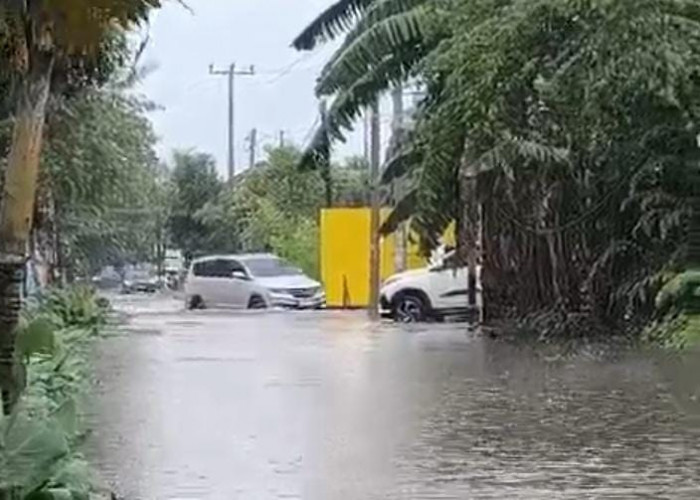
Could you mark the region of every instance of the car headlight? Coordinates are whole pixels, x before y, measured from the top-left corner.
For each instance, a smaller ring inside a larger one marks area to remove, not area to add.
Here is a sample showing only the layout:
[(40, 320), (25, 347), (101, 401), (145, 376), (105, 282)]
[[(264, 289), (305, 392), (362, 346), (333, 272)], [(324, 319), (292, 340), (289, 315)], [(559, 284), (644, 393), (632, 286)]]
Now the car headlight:
[(289, 290), (283, 289), (278, 289), (272, 288), (268, 290), (270, 293), (275, 294), (291, 295)]

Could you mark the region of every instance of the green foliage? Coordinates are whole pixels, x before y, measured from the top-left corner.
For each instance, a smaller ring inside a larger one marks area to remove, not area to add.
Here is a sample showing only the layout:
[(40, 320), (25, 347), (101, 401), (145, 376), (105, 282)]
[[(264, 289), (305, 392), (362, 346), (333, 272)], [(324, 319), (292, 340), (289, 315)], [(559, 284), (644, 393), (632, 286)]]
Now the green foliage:
[(655, 304), (658, 312), (664, 314), (670, 311), (676, 311), (691, 307), (700, 301), (700, 271), (696, 270), (690, 270), (679, 274), (672, 279), (661, 288), (656, 297)]
[(207, 203), (216, 199), (222, 191), (224, 185), (217, 175), (213, 156), (201, 153), (181, 151), (173, 153), (173, 163), (170, 173), (173, 188), (168, 225), (171, 240), (175, 247), (181, 249), (186, 253), (191, 254), (209, 250), (214, 246), (209, 242), (210, 236), (206, 227), (200, 220), (197, 214)]
[[(69, 55), (94, 53), (99, 47), (106, 34), (118, 28), (125, 29), (147, 20), (150, 10), (161, 7), (160, 0), (39, 0), (29, 6), (22, 2), (6, 2), (0, 12), (0, 41), (4, 49), (16, 49), (23, 44), (29, 45), (34, 44), (43, 51), (54, 51)], [(29, 33), (42, 35), (27, 36)], [(21, 61), (12, 61), (18, 65)]]
[(362, 157), (349, 157), (341, 164), (331, 166), (331, 173), (333, 189), (333, 206), (369, 206), (370, 185), (369, 178), (369, 166), (366, 160)]
[(99, 300), (94, 290), (86, 286), (76, 285), (69, 288), (50, 291), (44, 300), (42, 310), (46, 311), (59, 321), (58, 326), (62, 328), (74, 327), (84, 329), (91, 332), (95, 332), (106, 323), (109, 305)]
[(316, 91), (319, 96), (330, 95), (334, 97), (323, 125), (316, 132), (300, 161), (301, 168), (318, 168), (328, 162), (333, 141), (345, 141), (345, 131), (353, 129), (353, 124), (365, 108), (371, 106), (381, 92), (387, 90), (394, 84), (416, 75), (416, 71), (422, 61), (443, 37), (449, 11), (440, 1), (420, 0), (377, 0), (364, 2), (348, 16), (344, 10), (332, 8), (323, 13), (306, 28), (295, 41), (295, 46), (300, 49), (308, 49), (328, 38), (323, 35), (328, 29), (334, 38), (344, 29), (348, 31), (343, 43), (323, 69), (317, 83)]
[(68, 453), (68, 444), (64, 434), (57, 426), (28, 418), (20, 413), (3, 419), (2, 436), (2, 454), (0, 454), (0, 469), (2, 476), (0, 476), (0, 487), (22, 487), (22, 496), (26, 496), (36, 489), (41, 487), (46, 478), (45, 472)]
[(678, 274), (666, 282), (661, 288), (655, 298), (656, 316), (654, 320), (645, 330), (645, 336), (649, 341), (669, 347), (679, 349), (698, 344), (700, 340), (700, 270), (690, 270)]
[(48, 138), (42, 159), (45, 181), (55, 200), (56, 221), (59, 231), (63, 258), (78, 274), (88, 274), (107, 264), (119, 264), (129, 260), (146, 260), (151, 256), (165, 218), (161, 193), (168, 188), (154, 151), (155, 135), (145, 114), (148, 104), (125, 94), (120, 89), (85, 90), (77, 96), (56, 101), (48, 126)]
[(668, 315), (649, 324), (644, 330), (643, 337), (646, 341), (669, 349), (680, 350), (696, 346), (700, 343), (700, 315), (681, 312), (674, 315)]
[(27, 318), (22, 318), (18, 327), (16, 343), (16, 350), (18, 354), (23, 357), (29, 357), (36, 354), (52, 354), (55, 349), (55, 340), (54, 331), (56, 326), (52, 318), (42, 315), (34, 315)]
[(339, 0), (329, 7), (319, 16), (294, 40), (293, 44), (297, 49), (304, 50), (309, 50), (313, 48), (320, 42), (324, 42), (333, 39), (341, 34), (351, 26), (362, 14), (368, 5), (372, 4), (372, 0)]
[(299, 172), (296, 167), (300, 152), (292, 146), (268, 149), (266, 159), (254, 168), (246, 171), (237, 177), (235, 186), (221, 191), (216, 199), (204, 205), (196, 214), (196, 222), (201, 225), (203, 234), (208, 235), (203, 250), (222, 252), (253, 252), (270, 251), (290, 260), (313, 276), (317, 276), (317, 213), (322, 203), (322, 182), (318, 172)]
[(596, 322), (620, 330), (642, 325), (656, 316), (654, 301), (664, 270), (680, 268), (693, 181), (700, 164), (697, 143), (699, 114), (700, 12), (692, 2), (660, 0), (620, 0), (616, 2), (459, 0), (377, 0), (366, 5), (347, 29), (346, 40), (321, 74), (317, 91), (334, 94), (328, 128), (318, 132), (303, 160), (328, 157), (332, 140), (341, 139), (363, 106), (377, 98), (393, 80), (416, 76), (427, 92), (416, 111), (414, 123), (384, 173), (385, 182), (399, 181), (410, 187), (384, 226), (387, 231), (408, 218), (426, 246), (433, 246), (449, 222), (467, 217), (465, 191), (460, 188), (460, 172), (470, 168), (477, 173), (476, 190), (483, 213), (486, 288), (488, 316), (524, 316), (555, 306), (574, 314), (591, 314)]
[[(85, 436), (82, 415), (82, 400), (90, 386), (90, 366), (91, 340), (94, 336), (94, 328), (97, 323), (95, 311), (102, 310), (100, 322), (104, 320), (104, 310), (93, 293), (81, 288), (53, 292), (28, 313), (18, 335), (25, 346), (27, 381), (26, 388), (19, 404), (11, 415), (0, 418), (0, 491), (11, 491), (20, 499), (69, 499), (76, 500), (89, 498), (94, 483), (91, 471), (80, 449)], [(47, 338), (51, 338), (50, 349), (46, 348)]]

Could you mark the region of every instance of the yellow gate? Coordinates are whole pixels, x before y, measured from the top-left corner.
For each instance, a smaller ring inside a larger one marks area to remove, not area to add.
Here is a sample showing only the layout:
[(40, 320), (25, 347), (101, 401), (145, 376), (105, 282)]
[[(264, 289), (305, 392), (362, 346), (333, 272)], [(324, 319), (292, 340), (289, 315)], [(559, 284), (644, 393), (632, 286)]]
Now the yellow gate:
[[(328, 307), (366, 307), (369, 299), (369, 272), (370, 210), (367, 206), (359, 208), (340, 208), (322, 209), (320, 216), (320, 262), (321, 278), (325, 288)], [(381, 238), (380, 255), (380, 275), (382, 280), (395, 273), (394, 262), (395, 234)], [(406, 262), (409, 269), (425, 266), (428, 262), (419, 253), (417, 243), (408, 242)], [(382, 219), (388, 215), (390, 209), (383, 209), (381, 213)], [(446, 234), (454, 233), (450, 228)]]

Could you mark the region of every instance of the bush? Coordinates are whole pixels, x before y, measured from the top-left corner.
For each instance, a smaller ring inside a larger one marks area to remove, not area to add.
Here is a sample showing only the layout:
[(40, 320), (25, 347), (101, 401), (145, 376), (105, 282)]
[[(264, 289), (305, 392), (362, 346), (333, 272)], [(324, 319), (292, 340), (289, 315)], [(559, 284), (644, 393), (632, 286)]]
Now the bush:
[(700, 270), (690, 270), (679, 274), (665, 284), (657, 294), (655, 303), (657, 314), (656, 320), (644, 331), (645, 340), (669, 348), (682, 349), (700, 342)]
[(105, 324), (107, 316), (109, 305), (99, 298), (91, 287), (84, 286), (75, 286), (70, 288), (52, 291), (46, 296), (45, 301), (39, 308), (56, 316), (62, 327), (75, 327), (88, 329), (94, 333)]
[(77, 500), (89, 498), (94, 483), (90, 469), (80, 449), (86, 435), (81, 417), (81, 407), (90, 385), (90, 344), (106, 321), (107, 305), (101, 303), (93, 291), (83, 286), (68, 289), (53, 291), (24, 314), (18, 332), (17, 351), (23, 362), (19, 364), (27, 383), (21, 398), (12, 415), (0, 419), (0, 498), (28, 500)]

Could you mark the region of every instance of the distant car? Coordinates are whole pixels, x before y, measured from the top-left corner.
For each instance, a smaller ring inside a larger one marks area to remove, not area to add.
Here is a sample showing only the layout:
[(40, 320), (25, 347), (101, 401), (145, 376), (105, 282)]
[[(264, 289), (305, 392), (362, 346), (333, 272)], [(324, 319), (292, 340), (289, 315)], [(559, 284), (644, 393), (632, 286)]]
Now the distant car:
[(94, 276), (90, 280), (93, 286), (103, 289), (110, 288), (115, 288), (120, 286), (123, 280), (121, 275), (111, 266), (107, 266), (100, 271), (100, 273)]
[[(465, 316), (469, 311), (467, 289), (468, 272), (466, 267), (454, 266), (456, 255), (453, 250), (436, 259), (429, 267), (404, 272), (393, 275), (383, 282), (380, 292), (380, 312), (383, 317), (388, 317), (400, 322), (414, 322), (432, 319), (442, 319), (449, 316)], [(482, 303), (481, 280), (477, 277), (477, 306)], [(477, 270), (478, 277), (481, 272), (480, 266)]]
[(325, 294), (320, 283), (308, 277), (300, 270), (284, 260), (272, 254), (243, 254), (241, 255), (224, 255), (203, 257), (196, 259), (191, 263), (185, 283), (186, 306), (191, 309), (209, 307), (225, 307), (258, 309), (272, 307), (279, 307), (301, 309), (325, 308)]
[(133, 270), (126, 273), (121, 288), (122, 293), (131, 293), (138, 292), (153, 293), (159, 290), (162, 286), (161, 281), (158, 277), (153, 275), (147, 271), (137, 270)]

